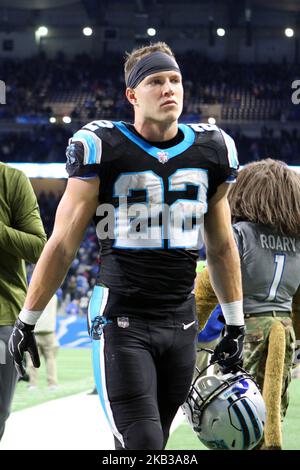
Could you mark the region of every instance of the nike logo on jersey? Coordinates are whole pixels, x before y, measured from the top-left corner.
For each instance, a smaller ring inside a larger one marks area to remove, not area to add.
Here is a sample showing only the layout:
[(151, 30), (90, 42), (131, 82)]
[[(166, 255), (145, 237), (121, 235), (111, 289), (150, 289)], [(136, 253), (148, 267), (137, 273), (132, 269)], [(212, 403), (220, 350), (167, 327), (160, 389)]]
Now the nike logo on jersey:
[(182, 324), (183, 328), (183, 330), (186, 330), (196, 323), (195, 319), (194, 321), (190, 322), (192, 323), (184, 324), (184, 323)]

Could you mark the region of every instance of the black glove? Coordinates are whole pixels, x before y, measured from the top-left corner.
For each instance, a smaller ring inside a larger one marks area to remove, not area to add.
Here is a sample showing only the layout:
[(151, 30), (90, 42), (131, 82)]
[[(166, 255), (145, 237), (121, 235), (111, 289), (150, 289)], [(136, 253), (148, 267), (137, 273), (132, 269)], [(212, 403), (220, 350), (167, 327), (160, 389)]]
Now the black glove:
[(9, 351), (14, 360), (14, 364), (16, 368), (19, 375), (23, 377), (25, 373), (25, 369), (23, 365), (24, 352), (28, 351), (31, 357), (33, 364), (36, 368), (40, 367), (40, 360), (37, 346), (35, 338), (33, 331), (35, 325), (31, 325), (24, 323), (18, 318), (15, 323), (12, 333), (9, 339), (8, 346)]
[(226, 325), (225, 330), (225, 335), (217, 345), (211, 358), (211, 363), (218, 361), (221, 371), (225, 374), (230, 372), (234, 372), (237, 370), (237, 366), (242, 366), (243, 362), (243, 342), (245, 331), (245, 326)]

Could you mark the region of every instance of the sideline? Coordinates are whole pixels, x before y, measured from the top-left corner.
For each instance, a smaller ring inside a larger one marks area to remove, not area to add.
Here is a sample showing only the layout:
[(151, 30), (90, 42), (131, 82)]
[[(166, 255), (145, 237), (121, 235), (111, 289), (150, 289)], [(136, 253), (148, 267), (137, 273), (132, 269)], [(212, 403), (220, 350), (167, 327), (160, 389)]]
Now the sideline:
[[(50, 401), (24, 410), (12, 413), (7, 421), (6, 428), (0, 446), (0, 450), (109, 450), (114, 449), (113, 438), (99, 403), (98, 395), (89, 395), (87, 391), (75, 395)], [(185, 419), (180, 409), (174, 420), (171, 429), (171, 433)]]

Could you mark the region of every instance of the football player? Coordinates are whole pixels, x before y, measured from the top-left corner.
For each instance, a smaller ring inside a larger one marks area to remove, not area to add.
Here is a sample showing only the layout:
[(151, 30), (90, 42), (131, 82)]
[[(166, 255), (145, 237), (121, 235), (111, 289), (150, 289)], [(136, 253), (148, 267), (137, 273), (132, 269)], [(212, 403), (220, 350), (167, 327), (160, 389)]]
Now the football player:
[(97, 120), (86, 125), (71, 137), (67, 151), (68, 185), (57, 211), (54, 231), (33, 274), (28, 295), (11, 338), (12, 350), (16, 366), (22, 371), (22, 353), (32, 341), (32, 330), (43, 309), (62, 281), (74, 256), (89, 222), (93, 217), (100, 242), (100, 273), (89, 305), (88, 324), (93, 343), (93, 361), (96, 385), (104, 412), (114, 434), (117, 448), (134, 449), (164, 449), (172, 420), (187, 396), (193, 375), (197, 329), (194, 300), (192, 292), (198, 251), (205, 237), (209, 269), (226, 321), (226, 334), (218, 347), (224, 370), (231, 370), (241, 363), (244, 325), (239, 257), (232, 233), (227, 194), (229, 186), (235, 179), (238, 163), (234, 141), (217, 126), (205, 124), (184, 125), (177, 123), (183, 107), (182, 73), (170, 48), (164, 42), (136, 49), (127, 56), (125, 64), (126, 97), (134, 109), (134, 124)]

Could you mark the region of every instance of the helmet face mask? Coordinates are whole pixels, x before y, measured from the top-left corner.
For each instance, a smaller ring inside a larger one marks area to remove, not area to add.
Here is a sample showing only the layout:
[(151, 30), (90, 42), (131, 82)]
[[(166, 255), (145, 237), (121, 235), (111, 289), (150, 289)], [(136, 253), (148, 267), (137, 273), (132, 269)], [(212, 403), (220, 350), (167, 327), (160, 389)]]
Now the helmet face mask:
[(252, 450), (262, 439), (265, 420), (265, 405), (261, 394), (252, 376), (245, 371), (241, 370), (235, 374), (231, 373), (223, 375), (214, 375), (200, 376), (204, 372), (199, 372), (193, 382), (187, 400), (182, 407), (199, 439), (205, 446), (211, 449), (244, 450)]

